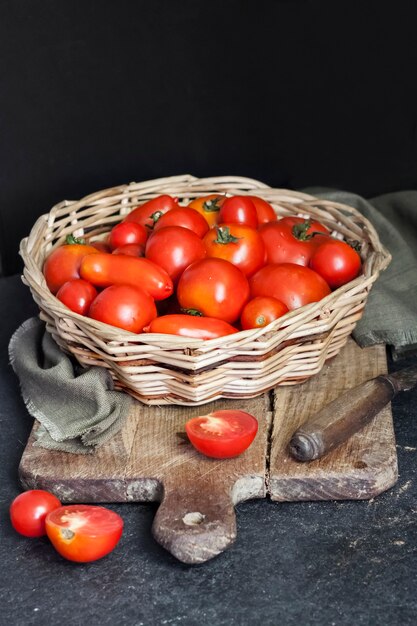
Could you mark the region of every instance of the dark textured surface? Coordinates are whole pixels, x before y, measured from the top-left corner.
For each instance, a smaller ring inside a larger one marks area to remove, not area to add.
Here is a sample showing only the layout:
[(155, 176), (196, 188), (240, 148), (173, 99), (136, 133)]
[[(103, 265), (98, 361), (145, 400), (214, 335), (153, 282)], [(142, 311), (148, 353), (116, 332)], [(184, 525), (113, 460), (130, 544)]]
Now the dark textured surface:
[[(60, 558), (46, 539), (25, 539), (14, 532), (8, 520), (8, 504), (21, 491), (17, 479), (17, 466), (31, 427), (31, 421), (20, 397), (17, 381), (8, 363), (7, 344), (13, 330), (35, 311), (29, 293), (17, 277), (0, 280), (1, 342), (0, 371), (1, 464), (0, 469), (0, 525), (1, 531), (0, 624), (26, 625), (51, 623), (80, 624), (115, 624), (188, 626), (269, 624), (300, 625), (409, 625), (417, 623), (416, 574), (417, 532), (417, 490), (415, 468), (417, 456), (417, 390), (400, 395), (394, 400), (393, 409), (398, 448), (400, 479), (393, 489), (370, 502), (331, 502), (280, 504), (267, 501), (253, 501), (237, 506), (238, 538), (232, 548), (212, 561), (199, 566), (187, 566), (178, 562), (152, 539), (150, 531), (156, 507), (152, 505), (124, 505), (111, 507), (122, 515), (125, 521), (125, 530), (119, 548), (102, 560), (88, 565), (75, 565)], [(409, 359), (395, 363), (396, 369), (417, 361)]]

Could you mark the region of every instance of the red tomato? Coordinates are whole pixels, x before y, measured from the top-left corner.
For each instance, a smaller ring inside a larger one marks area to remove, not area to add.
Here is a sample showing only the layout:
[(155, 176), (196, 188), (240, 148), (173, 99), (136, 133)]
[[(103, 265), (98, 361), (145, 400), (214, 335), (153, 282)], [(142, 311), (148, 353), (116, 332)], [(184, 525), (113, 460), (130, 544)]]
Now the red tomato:
[(247, 303), (244, 308), (241, 315), (241, 325), (243, 330), (264, 327), (288, 312), (288, 307), (282, 302), (273, 297), (261, 296), (254, 298)]
[(50, 253), (45, 262), (43, 267), (43, 271), (48, 287), (54, 295), (64, 283), (72, 279), (80, 278), (79, 272), (82, 260), (85, 256), (100, 253), (97, 249), (89, 245), (77, 243), (79, 240), (75, 239), (70, 235), (66, 241), (74, 241), (74, 243), (68, 243), (56, 248)]
[(314, 222), (295, 217), (289, 217), (265, 224), (259, 230), (265, 245), (268, 263), (295, 263), (301, 265), (307, 266), (316, 247), (324, 238), (311, 234), (314, 232), (322, 232), (328, 234), (327, 228), (318, 222)]
[(93, 241), (95, 242), (90, 242), (89, 244), (100, 252), (109, 253), (111, 252), (111, 249), (109, 245), (104, 241)]
[(18, 495), (11, 504), (10, 509), (10, 517), (13, 528), (19, 533), (28, 537), (39, 537), (46, 534), (45, 525), (45, 519), (48, 513), (61, 506), (61, 503), (55, 495), (43, 490), (29, 490)]
[(259, 225), (277, 220), (277, 215), (273, 207), (268, 202), (261, 198), (256, 196), (247, 196), (254, 204), (256, 209), (258, 220)]
[(282, 264), (270, 264), (262, 268), (251, 278), (250, 282), (251, 294), (253, 298), (259, 296), (271, 296), (281, 301), (287, 306), (289, 310), (293, 310), (312, 302), (316, 302), (331, 293), (329, 286), (321, 276), (309, 268), (300, 265), (288, 263)]
[(229, 262), (222, 259), (212, 258), (206, 258), (192, 264), (184, 271), (178, 283), (177, 296), (181, 308), (187, 312), (193, 311), (208, 317), (214, 317), (232, 323), (239, 318), (241, 311), (249, 298), (249, 285), (246, 277), (239, 269)]
[(192, 263), (205, 257), (206, 253), (205, 247), (203, 241), (192, 231), (186, 228), (179, 226), (168, 226), (158, 230), (151, 235), (146, 245), (145, 256), (151, 261), (155, 263), (166, 271), (175, 284), (186, 267)]
[(157, 220), (161, 215), (178, 206), (178, 199), (166, 194), (163, 194), (148, 201), (134, 209), (124, 220), (124, 222), (136, 222), (147, 228), (152, 229)]
[(235, 223), (245, 225), (256, 229), (258, 226), (258, 221), (256, 207), (252, 200), (246, 196), (232, 196), (225, 200), (220, 210), (217, 221), (220, 223)]
[(246, 450), (252, 443), (257, 433), (258, 423), (255, 417), (250, 414), (240, 410), (229, 409), (216, 411), (206, 415), (195, 417), (186, 422), (185, 427), (188, 438), (194, 447), (201, 453), (209, 457), (221, 459), (236, 457)]
[(89, 317), (98, 321), (135, 333), (140, 333), (143, 329), (157, 314), (156, 306), (152, 297), (144, 290), (139, 287), (127, 285), (113, 285), (103, 290), (95, 299), (90, 306)]
[(68, 281), (61, 287), (56, 295), (57, 298), (73, 311), (81, 315), (86, 315), (92, 302), (97, 295), (97, 291), (93, 285), (87, 281), (82, 279), (75, 279)]
[(59, 554), (70, 561), (81, 562), (90, 562), (102, 558), (115, 548), (121, 537), (123, 529), (123, 519), (116, 513), (104, 507), (88, 505), (66, 505), (54, 510), (46, 517), (46, 531), (49, 539)]
[(182, 314), (171, 314), (158, 317), (153, 320), (150, 325), (144, 328), (144, 332), (170, 334), (199, 339), (207, 340), (232, 334), (239, 331), (228, 323), (220, 319)]
[(348, 244), (337, 239), (329, 238), (329, 240), (321, 244), (314, 252), (310, 262), (310, 267), (323, 277), (331, 288), (337, 288), (347, 283), (355, 278), (360, 274), (361, 268), (361, 259), (358, 253)]
[(124, 255), (136, 257), (145, 257), (145, 244), (127, 244), (113, 250), (112, 254), (119, 255)]
[(196, 210), (189, 207), (179, 207), (171, 210), (160, 217), (155, 224), (154, 231), (155, 231), (168, 226), (180, 226), (188, 229), (192, 231), (200, 238), (201, 238), (205, 235), (209, 228), (206, 219)]
[(218, 216), (220, 209), (222, 205), (225, 200), (225, 196), (218, 194), (212, 194), (195, 199), (189, 203), (188, 207), (193, 209), (199, 212), (206, 220), (210, 228), (216, 224), (218, 220)]
[(113, 227), (109, 235), (109, 245), (113, 250), (125, 245), (134, 244), (145, 245), (148, 235), (147, 230), (140, 224), (133, 222), (121, 222)]
[(106, 287), (112, 285), (128, 285), (141, 287), (151, 295), (155, 300), (161, 300), (170, 296), (173, 292), (173, 284), (171, 279), (165, 270), (146, 258), (136, 258), (126, 255), (103, 254), (99, 253), (94, 256), (90, 255), (84, 258), (81, 264), (80, 271), (82, 277), (98, 287)]
[(262, 238), (258, 232), (253, 228), (238, 224), (222, 224), (211, 229), (205, 236), (203, 240), (207, 253), (208, 257), (222, 258), (232, 263), (242, 271), (246, 276), (250, 276), (265, 264), (265, 247)]

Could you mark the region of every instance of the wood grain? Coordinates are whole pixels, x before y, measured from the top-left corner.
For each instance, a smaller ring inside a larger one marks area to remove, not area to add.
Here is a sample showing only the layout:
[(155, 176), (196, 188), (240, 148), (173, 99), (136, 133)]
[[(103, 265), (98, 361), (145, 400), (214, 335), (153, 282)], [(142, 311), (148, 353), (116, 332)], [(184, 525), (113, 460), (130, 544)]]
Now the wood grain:
[(387, 371), (385, 346), (377, 346), (361, 349), (353, 340), (349, 340), (343, 351), (316, 376), (295, 389), (279, 388), (275, 390), (268, 489), (271, 499), (281, 501), (350, 499), (365, 499), (374, 497), (394, 484), (398, 477), (395, 441), (390, 404), (386, 406), (364, 429), (354, 435), (345, 443), (322, 458), (308, 463), (302, 463), (295, 460), (289, 455), (288, 444), (292, 435), (307, 419), (344, 392), (367, 380)]

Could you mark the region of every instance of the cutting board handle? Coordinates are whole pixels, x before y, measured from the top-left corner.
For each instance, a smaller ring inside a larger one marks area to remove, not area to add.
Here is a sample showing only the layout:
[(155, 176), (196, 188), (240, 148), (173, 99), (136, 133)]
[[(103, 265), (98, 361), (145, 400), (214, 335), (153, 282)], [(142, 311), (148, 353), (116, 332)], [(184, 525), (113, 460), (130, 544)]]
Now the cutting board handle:
[(231, 496), (231, 488), (220, 484), (197, 481), (182, 487), (164, 482), (164, 496), (157, 512), (153, 523), (152, 532), (156, 540), (180, 561), (189, 564), (195, 564), (204, 562), (216, 556), (233, 543), (236, 537), (236, 520), (234, 506)]

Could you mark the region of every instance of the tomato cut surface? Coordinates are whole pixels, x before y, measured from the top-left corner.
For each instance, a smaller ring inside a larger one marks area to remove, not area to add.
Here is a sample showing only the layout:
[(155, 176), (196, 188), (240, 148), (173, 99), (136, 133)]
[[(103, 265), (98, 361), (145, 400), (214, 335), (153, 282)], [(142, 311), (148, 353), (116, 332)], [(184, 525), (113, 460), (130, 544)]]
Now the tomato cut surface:
[(252, 444), (258, 429), (258, 422), (254, 416), (241, 410), (221, 410), (205, 415), (192, 418), (185, 425), (187, 436), (194, 447), (201, 453), (209, 457), (221, 459), (236, 457), (245, 451)]
[(123, 519), (115, 512), (103, 507), (88, 505), (67, 505), (54, 510), (46, 517), (46, 532), (55, 549), (66, 559), (77, 562), (87, 562), (94, 561), (103, 557), (113, 550), (119, 541), (123, 530)]

